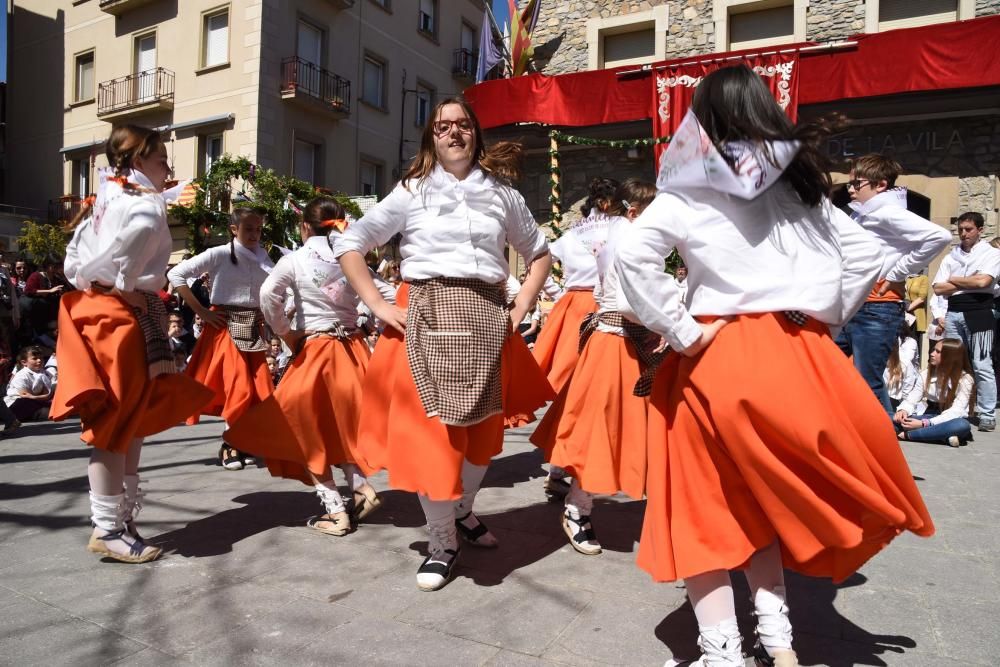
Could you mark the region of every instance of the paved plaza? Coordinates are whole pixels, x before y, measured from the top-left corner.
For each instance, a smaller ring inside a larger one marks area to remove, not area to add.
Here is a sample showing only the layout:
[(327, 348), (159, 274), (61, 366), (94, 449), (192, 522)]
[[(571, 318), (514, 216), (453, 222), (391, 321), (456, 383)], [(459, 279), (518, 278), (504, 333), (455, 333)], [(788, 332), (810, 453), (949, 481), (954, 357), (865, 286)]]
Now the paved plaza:
[[(214, 463), (222, 423), (213, 419), (195, 427), (177, 427), (148, 441), (140, 469), (149, 495), (139, 521), (143, 534), (165, 549), (165, 558), (144, 566), (104, 563), (88, 552), (87, 449), (78, 441), (78, 423), (27, 425), (20, 437), (0, 441), (0, 664), (19, 665), (598, 665), (660, 665), (671, 655), (696, 656), (696, 624), (682, 586), (652, 583), (633, 563), (644, 504), (621, 498), (598, 500), (593, 523), (606, 551), (596, 558), (579, 555), (568, 546), (559, 526), (559, 507), (544, 501), (541, 458), (527, 440), (531, 428), (508, 432), (505, 452), (492, 464), (476, 507), (502, 543), (497, 552), (464, 548), (454, 581), (439, 593), (420, 593), (413, 579), (427, 544), (419, 506), (413, 494), (386, 491), (383, 509), (348, 537), (329, 537), (304, 528), (304, 521), (321, 507), (313, 493), (295, 482), (272, 479), (263, 468), (227, 473)], [(905, 451), (938, 528), (931, 540), (905, 534), (843, 585), (789, 575), (788, 584), (797, 648), (802, 665), (1000, 665), (1000, 492), (1000, 434), (976, 434), (977, 441), (962, 449), (909, 443)], [(748, 602), (738, 608), (746, 644), (753, 638)], [(735, 576), (739, 600), (749, 597), (743, 578)], [(386, 481), (383, 473), (372, 480), (381, 491)]]

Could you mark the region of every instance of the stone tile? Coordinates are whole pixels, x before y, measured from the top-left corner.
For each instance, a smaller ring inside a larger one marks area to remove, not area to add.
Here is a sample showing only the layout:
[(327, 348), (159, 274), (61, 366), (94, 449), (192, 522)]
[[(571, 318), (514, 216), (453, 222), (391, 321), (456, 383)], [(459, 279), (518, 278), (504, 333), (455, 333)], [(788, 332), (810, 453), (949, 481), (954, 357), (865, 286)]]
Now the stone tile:
[(942, 649), (941, 654), (978, 664), (991, 665), (1000, 665), (1000, 645), (997, 641), (997, 633), (998, 619), (995, 597), (978, 603), (973, 602), (942, 604), (935, 605), (931, 612), (936, 622), (936, 629)]

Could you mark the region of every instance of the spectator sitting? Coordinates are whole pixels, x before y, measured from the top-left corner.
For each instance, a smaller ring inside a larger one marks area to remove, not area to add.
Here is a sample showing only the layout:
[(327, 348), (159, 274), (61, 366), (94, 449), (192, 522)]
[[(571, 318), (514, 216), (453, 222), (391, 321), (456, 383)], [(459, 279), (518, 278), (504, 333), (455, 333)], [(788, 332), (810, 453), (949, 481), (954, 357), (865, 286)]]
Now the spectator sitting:
[(183, 348), (177, 347), (179, 348), (172, 348), (172, 355), (177, 373), (183, 373), (186, 368), (189, 355)]
[(969, 359), (965, 346), (959, 339), (944, 339), (936, 342), (929, 355), (929, 367), (921, 372), (920, 380), (900, 405), (893, 419), (902, 430), (898, 437), (902, 440), (937, 443), (946, 443), (953, 447), (967, 444), (972, 439), (971, 424), (968, 418), (975, 391), (975, 384)]
[(50, 380), (53, 393), (54, 393), (58, 380), (58, 371), (56, 354), (52, 353), (49, 356), (44, 366), (44, 371)]
[(195, 314), (192, 321), (192, 337), (196, 340), (200, 337), (204, 329), (204, 323), (200, 316), (200, 315)]
[[(897, 339), (889, 356), (884, 377), (884, 381), (890, 398), (890, 402), (894, 410), (898, 410), (901, 403), (916, 388), (920, 381), (918, 368), (911, 360), (903, 357), (907, 354), (903, 349), (903, 340)], [(905, 341), (911, 341), (915, 344), (914, 339), (908, 337)]]
[(8, 385), (5, 403), (18, 421), (47, 421), (52, 397), (52, 383), (44, 368), (45, 361), (42, 349), (35, 345), (22, 350), (18, 356), (18, 361), (21, 367), (11, 379)]
[(282, 369), (289, 364), (291, 356), (288, 352), (286, 352), (280, 338), (276, 336), (272, 336), (270, 339), (269, 346), (270, 355), (275, 359), (277, 365), (277, 369)]
[(195, 343), (195, 337), (185, 329), (182, 315), (178, 311), (168, 313), (168, 332), (169, 343), (172, 351), (184, 351), (185, 357), (190, 354), (194, 347)]

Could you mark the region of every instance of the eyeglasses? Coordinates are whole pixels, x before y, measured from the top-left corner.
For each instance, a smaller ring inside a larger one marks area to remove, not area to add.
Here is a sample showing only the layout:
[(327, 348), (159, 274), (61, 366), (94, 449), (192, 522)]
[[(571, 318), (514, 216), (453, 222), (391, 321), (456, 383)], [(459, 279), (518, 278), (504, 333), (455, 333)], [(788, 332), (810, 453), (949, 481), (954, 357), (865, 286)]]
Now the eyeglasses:
[(432, 126), (433, 133), (438, 136), (444, 136), (451, 133), (453, 126), (457, 126), (460, 132), (464, 134), (472, 134), (474, 130), (474, 126), (471, 120), (466, 118), (455, 120), (443, 120), (435, 121)]
[(861, 189), (864, 184), (870, 184), (870, 181), (866, 179), (854, 179), (847, 182), (847, 186), (855, 190), (856, 191)]

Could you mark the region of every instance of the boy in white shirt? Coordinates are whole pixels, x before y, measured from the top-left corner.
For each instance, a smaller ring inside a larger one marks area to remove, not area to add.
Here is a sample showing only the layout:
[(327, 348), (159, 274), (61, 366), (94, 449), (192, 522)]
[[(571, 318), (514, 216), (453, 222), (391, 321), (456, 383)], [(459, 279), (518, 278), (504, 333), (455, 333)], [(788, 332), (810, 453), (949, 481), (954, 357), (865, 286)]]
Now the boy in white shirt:
[(7, 394), (4, 400), (6, 405), (19, 421), (47, 421), (52, 397), (52, 382), (44, 367), (45, 361), (41, 348), (33, 346), (24, 349), (18, 356), (18, 360), (22, 367), (12, 377), (7, 388)]
[(906, 210), (906, 189), (894, 186), (902, 168), (895, 160), (879, 154), (870, 154), (857, 159), (853, 164), (848, 185), (852, 200), (853, 217), (879, 240), (883, 256), (883, 265), (877, 282), (862, 307), (842, 329), (835, 342), (850, 357), (890, 417), (893, 413), (883, 378), (888, 359), (904, 316), (905, 277), (922, 269), (952, 240), (949, 231)]

